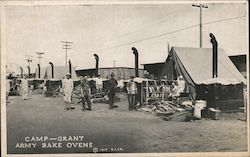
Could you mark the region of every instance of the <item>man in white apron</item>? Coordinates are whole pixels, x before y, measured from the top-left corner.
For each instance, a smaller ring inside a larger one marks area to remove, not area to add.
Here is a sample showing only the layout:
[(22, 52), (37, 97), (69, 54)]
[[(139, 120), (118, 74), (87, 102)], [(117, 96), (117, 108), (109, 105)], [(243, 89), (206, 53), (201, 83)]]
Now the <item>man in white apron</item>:
[(27, 100), (28, 98), (28, 94), (29, 90), (28, 85), (27, 75), (24, 80), (23, 78), (21, 81), (21, 82), (22, 96), (23, 100)]
[(73, 80), (70, 78), (70, 74), (68, 72), (66, 75), (66, 79), (64, 79), (62, 83), (63, 83), (62, 85), (64, 96), (65, 97), (63, 97), (66, 104), (65, 111), (70, 110), (71, 110), (71, 104), (72, 98), (73, 86), (74, 88), (73, 84)]

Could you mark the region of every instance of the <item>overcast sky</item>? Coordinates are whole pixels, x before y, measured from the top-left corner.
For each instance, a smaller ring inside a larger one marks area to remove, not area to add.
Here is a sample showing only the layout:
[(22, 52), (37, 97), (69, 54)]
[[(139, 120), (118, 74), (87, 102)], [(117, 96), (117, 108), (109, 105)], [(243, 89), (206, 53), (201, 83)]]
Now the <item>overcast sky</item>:
[[(97, 5), (65, 6), (6, 6), (5, 16), (6, 40), (7, 63), (13, 63), (21, 66), (26, 67), (25, 55), (34, 55), (32, 65), (34, 68), (38, 63), (37, 55), (34, 53), (37, 51), (46, 52), (41, 62), (42, 67), (48, 66), (48, 62), (52, 62), (56, 65), (65, 65), (65, 52), (60, 41), (64, 40), (73, 41), (72, 47), (68, 52), (68, 57), (72, 62), (73, 66), (80, 68), (94, 68), (95, 64), (94, 53), (99, 54), (101, 67), (112, 67), (115, 59), (115, 66), (134, 67), (134, 56), (130, 47), (136, 47), (139, 53), (139, 64), (164, 61), (167, 56), (167, 41), (171, 46), (192, 47), (199, 47), (199, 8), (194, 7), (190, 4), (182, 5), (178, 4), (146, 5), (138, 4), (136, 5)], [(209, 33), (212, 32), (216, 37), (220, 48), (224, 48), (228, 55), (243, 54), (247, 54), (247, 42), (246, 19), (246, 4), (207, 4), (208, 8), (203, 10), (203, 47), (211, 47)]]

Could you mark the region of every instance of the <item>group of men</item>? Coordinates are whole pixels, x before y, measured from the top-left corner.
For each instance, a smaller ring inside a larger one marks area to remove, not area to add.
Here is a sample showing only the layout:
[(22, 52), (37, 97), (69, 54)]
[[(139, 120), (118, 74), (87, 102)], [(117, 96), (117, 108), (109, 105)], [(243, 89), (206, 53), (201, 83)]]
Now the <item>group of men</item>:
[[(92, 110), (91, 101), (91, 90), (87, 76), (80, 76), (80, 85), (81, 97), (82, 109), (83, 111), (88, 110)], [(63, 98), (66, 104), (65, 109), (65, 111), (72, 110), (71, 106), (72, 102), (72, 96), (74, 88), (74, 84), (70, 74), (66, 74), (66, 78), (62, 80), (62, 84)], [(117, 81), (114, 77), (114, 73), (111, 73), (111, 77), (108, 81), (107, 88), (107, 93), (109, 100), (109, 109), (113, 109), (119, 107), (115, 105), (114, 104), (115, 97), (116, 91), (116, 89), (120, 87), (121, 89), (121, 82)], [(135, 79), (132, 75), (126, 86), (126, 88), (128, 96), (128, 101), (129, 105), (128, 108), (131, 112), (131, 110), (136, 110), (136, 96), (138, 93), (137, 86), (134, 80)], [(169, 96), (175, 99), (183, 92), (184, 92), (185, 86), (185, 82), (182, 76), (179, 76), (177, 81), (172, 83), (173, 87), (172, 91)], [(23, 100), (27, 100), (28, 98), (28, 82), (27, 78), (23, 79), (22, 80), (21, 87)], [(97, 92), (102, 92), (103, 90), (103, 81), (100, 77), (100, 75), (98, 75), (98, 76), (95, 80), (96, 84), (96, 88)], [(122, 86), (124, 85), (122, 81)]]
[(183, 93), (185, 89), (185, 82), (183, 76), (179, 76), (177, 80), (177, 81), (172, 83), (173, 88), (171, 94), (170, 92), (169, 97), (173, 97), (171, 98), (174, 99), (174, 100), (182, 94), (180, 93)]
[[(81, 76), (80, 79), (81, 100), (82, 104), (82, 110), (92, 110), (91, 103), (91, 91), (89, 83), (90, 82), (86, 79), (89, 77), (85, 76)], [(73, 81), (70, 77), (70, 74), (66, 74), (66, 80), (65, 78), (62, 82), (62, 86), (64, 97), (63, 97), (66, 104), (65, 109), (65, 111), (71, 110), (72, 98), (73, 89), (74, 89)], [(117, 107), (119, 106), (114, 105), (114, 102), (116, 90), (118, 84), (117, 80), (114, 77), (114, 73), (111, 73), (111, 77), (108, 81), (107, 92), (109, 99), (109, 109), (113, 109)], [(103, 81), (101, 79), (99, 74), (98, 77), (97, 81), (96, 82), (97, 92), (102, 90), (103, 87), (102, 82), (98, 81), (99, 80)], [(87, 104), (87, 108), (86, 106)]]
[[(12, 81), (9, 79), (6, 80), (6, 102), (10, 102), (8, 100), (9, 95), (12, 90), (13, 93), (13, 91), (17, 92), (15, 93), (18, 94), (22, 95), (23, 100), (28, 100), (28, 95), (29, 91), (28, 84), (27, 76), (24, 76), (26, 77), (21, 80), (21, 84), (20, 85), (18, 84), (16, 79), (12, 79), (14, 80)], [(18, 90), (19, 88), (20, 90), (20, 91)]]

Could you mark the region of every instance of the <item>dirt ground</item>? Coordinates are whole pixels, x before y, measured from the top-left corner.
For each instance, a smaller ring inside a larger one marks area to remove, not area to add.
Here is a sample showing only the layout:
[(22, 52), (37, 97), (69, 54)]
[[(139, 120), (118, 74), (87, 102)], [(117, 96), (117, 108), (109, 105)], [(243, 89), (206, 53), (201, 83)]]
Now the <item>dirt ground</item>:
[[(120, 94), (121, 101), (116, 104), (120, 107), (113, 110), (108, 110), (108, 104), (93, 104), (93, 111), (81, 111), (81, 104), (74, 103), (75, 110), (64, 112), (64, 102), (62, 98), (50, 98), (39, 95), (32, 95), (31, 100), (24, 101), (19, 97), (10, 97), (11, 102), (7, 106), (7, 150), (9, 154), (30, 153), (74, 153), (91, 152), (95, 151), (104, 153), (108, 152), (119, 153), (170, 152), (208, 152), (215, 151), (224, 152), (247, 151), (247, 123), (248, 122), (229, 118), (216, 121), (212, 120), (202, 120), (191, 122), (165, 121), (159, 117), (149, 113), (133, 111), (128, 111), (128, 105), (126, 96)], [(63, 136), (84, 136), (84, 141), (78, 142), (87, 143), (92, 143), (91, 146), (81, 148), (79, 144), (75, 149), (72, 145), (67, 148), (68, 141), (62, 142), (62, 148), (42, 148), (42, 142), (38, 141), (35, 148), (16, 148), (18, 143), (27, 143), (24, 137), (34, 137), (48, 136), (49, 138)]]

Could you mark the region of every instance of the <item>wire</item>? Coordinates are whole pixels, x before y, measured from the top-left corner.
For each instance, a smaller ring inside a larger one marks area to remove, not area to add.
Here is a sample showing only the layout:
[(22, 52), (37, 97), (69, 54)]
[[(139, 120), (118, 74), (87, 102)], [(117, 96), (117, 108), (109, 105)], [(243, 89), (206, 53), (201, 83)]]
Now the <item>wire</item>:
[(202, 25), (206, 25), (220, 22), (233, 20), (236, 19), (238, 19), (246, 17), (245, 15), (243, 16), (241, 16), (229, 18), (222, 19), (214, 21), (213, 21), (202, 23)]
[(149, 37), (150, 38), (145, 38), (130, 42), (126, 43), (111, 47), (103, 49), (101, 50), (104, 50), (102, 51), (111, 49), (124, 46), (129, 45), (135, 43), (144, 41), (149, 40), (163, 36), (179, 32), (193, 28), (199, 26), (199, 24), (195, 24), (197, 25), (193, 25), (183, 28), (170, 32), (168, 32), (161, 34)]
[(138, 32), (142, 30), (153, 26), (159, 24), (163, 23), (167, 21), (166, 17), (167, 17), (173, 14), (178, 11), (183, 9), (185, 7), (181, 7), (183, 8), (177, 9), (169, 13), (168, 14), (168, 15), (161, 18), (155, 21), (160, 21), (156, 23), (146, 23), (146, 24), (142, 26), (137, 29), (136, 29), (133, 31), (128, 32), (117, 36), (115, 37), (113, 37), (107, 40), (106, 42), (119, 38), (130, 35), (130, 34)]
[[(144, 41), (149, 40), (160, 37), (175, 33), (176, 33), (186, 30), (199, 26), (199, 24), (194, 24), (196, 25), (193, 25), (179, 29), (174, 31), (168, 32), (161, 34), (153, 36), (146, 38), (141, 39), (130, 42), (125, 43), (118, 45), (102, 49), (97, 50), (99, 51), (104, 51), (116, 48), (121, 47), (135, 43), (141, 42)], [(247, 16), (237, 16), (239, 17), (234, 17), (222, 19), (214, 21), (210, 21), (210, 22), (203, 23), (203, 25), (206, 25), (220, 22), (233, 20), (245, 17)], [(80, 54), (75, 54), (77, 55), (73, 55), (69, 56), (72, 57)]]
[[(115, 46), (102, 49), (96, 50), (99, 51), (104, 51), (120, 47), (128, 45), (135, 43), (144, 41), (149, 40), (163, 36), (175, 33), (186, 30), (199, 26), (199, 24), (195, 24), (197, 25), (193, 25), (183, 28), (170, 32), (168, 32), (161, 34), (149, 37), (150, 38), (145, 38), (130, 42), (122, 44)], [(69, 56), (71, 57), (75, 56), (78, 55), (80, 54), (76, 54), (74, 55)]]

